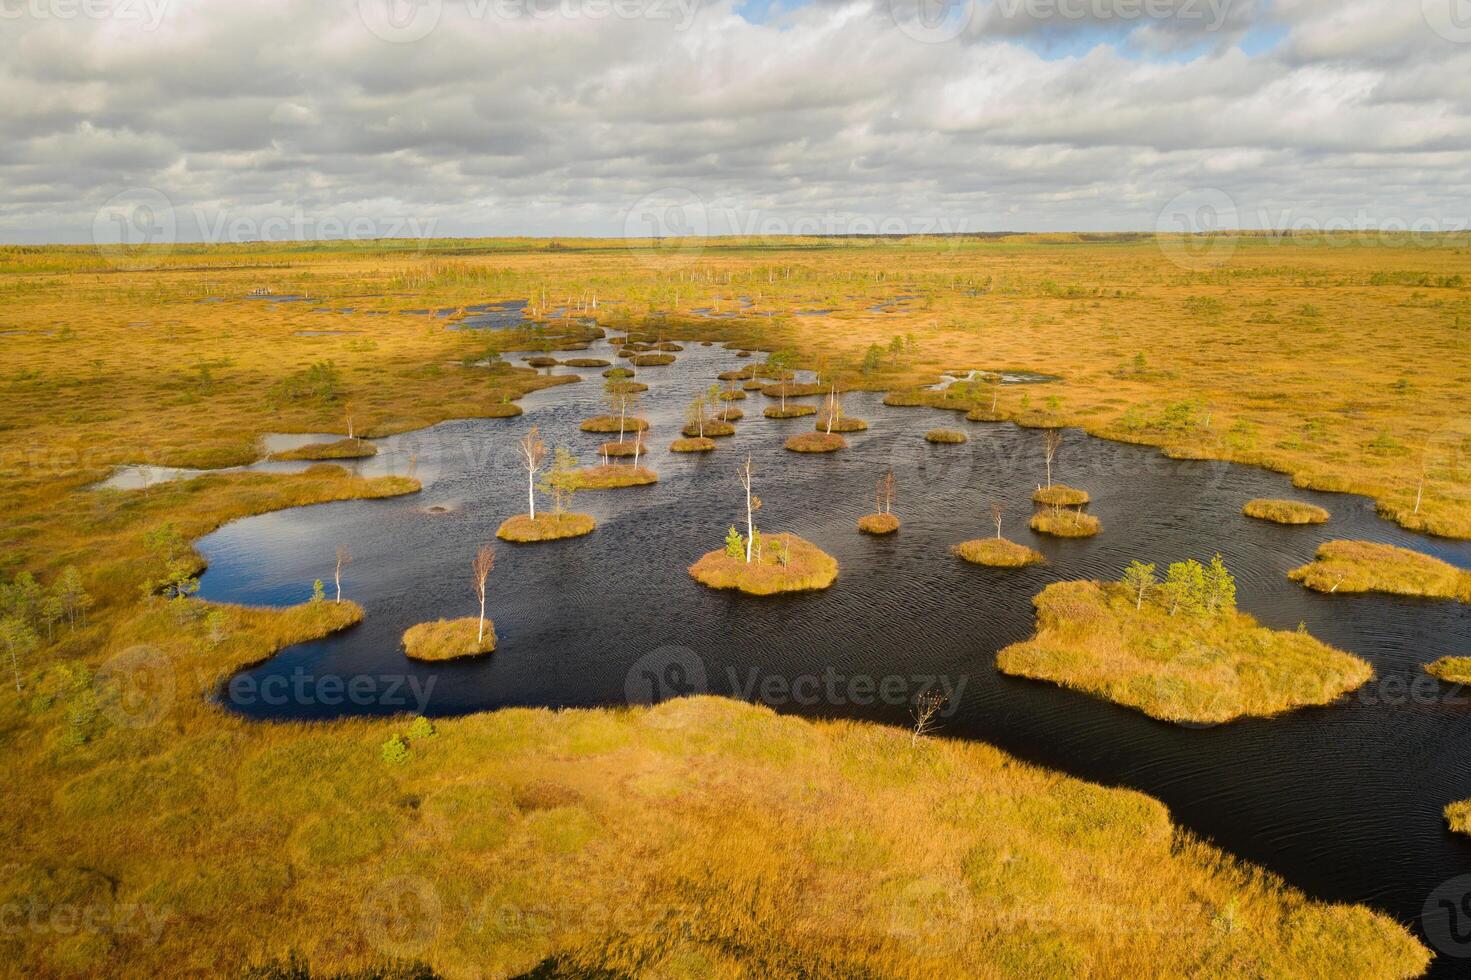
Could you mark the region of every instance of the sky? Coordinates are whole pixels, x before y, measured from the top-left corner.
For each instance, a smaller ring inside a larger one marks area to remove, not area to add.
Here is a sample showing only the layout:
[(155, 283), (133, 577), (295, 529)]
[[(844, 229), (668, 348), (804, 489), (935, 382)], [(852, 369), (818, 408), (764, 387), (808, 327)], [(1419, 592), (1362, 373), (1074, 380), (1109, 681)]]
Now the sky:
[(0, 0), (0, 242), (218, 241), (482, 235), (915, 234), (940, 232), (1383, 228), (1396, 231), (1464, 231), (1471, 222), (1471, 0), (620, 0)]

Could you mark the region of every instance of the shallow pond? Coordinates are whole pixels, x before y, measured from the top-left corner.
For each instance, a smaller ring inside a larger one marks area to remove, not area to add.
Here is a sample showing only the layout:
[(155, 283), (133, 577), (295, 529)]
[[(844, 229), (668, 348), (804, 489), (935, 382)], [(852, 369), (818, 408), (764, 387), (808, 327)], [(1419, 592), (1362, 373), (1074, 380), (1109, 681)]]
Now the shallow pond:
[[(343, 593), (366, 606), (366, 622), (332, 638), (292, 648), (234, 680), (224, 700), (252, 718), (299, 719), (422, 710), (438, 716), (514, 705), (607, 705), (694, 689), (764, 700), (780, 711), (907, 724), (909, 700), (933, 677), (953, 694), (941, 734), (985, 740), (1026, 759), (1103, 783), (1135, 787), (1166, 802), (1179, 822), (1320, 898), (1367, 902), (1415, 926), (1431, 890), (1471, 868), (1471, 840), (1447, 832), (1441, 807), (1471, 794), (1471, 696), (1424, 676), (1421, 665), (1448, 654), (1471, 654), (1471, 605), (1381, 597), (1321, 596), (1284, 577), (1329, 538), (1362, 538), (1406, 545), (1471, 568), (1471, 544), (1417, 537), (1378, 519), (1365, 499), (1294, 490), (1285, 476), (1223, 463), (1168, 460), (1155, 450), (1068, 434), (1055, 469), (1059, 480), (1091, 490), (1104, 531), (1092, 541), (1055, 541), (1027, 531), (1031, 491), (1043, 480), (1042, 433), (934, 410), (884, 407), (878, 395), (849, 395), (846, 409), (872, 425), (839, 454), (806, 457), (782, 449), (786, 435), (812, 429), (813, 419), (765, 420), (761, 394), (734, 403), (748, 416), (705, 457), (667, 453), (689, 402), (721, 370), (751, 363), (722, 348), (689, 343), (674, 366), (640, 369), (657, 486), (577, 495), (573, 508), (596, 515), (600, 529), (585, 539), (529, 546), (500, 545), (488, 601), (500, 648), (480, 661), (428, 667), (404, 659), (398, 636), (414, 622), (473, 614), (470, 557), (506, 517), (526, 509), (526, 478), (517, 461), (516, 440), (534, 423), (549, 444), (566, 443), (591, 464), (601, 437), (579, 432), (578, 421), (604, 411), (599, 370), (577, 371), (586, 381), (531, 394), (519, 419), (454, 421), (381, 443), (395, 458), (414, 457), (426, 491), (412, 497), (308, 507), (242, 520), (199, 542), (210, 563), (200, 594), (212, 600), (283, 605), (306, 600), (316, 577), (330, 582), (335, 548), (351, 546)], [(1132, 557), (1164, 563), (1219, 551), (1239, 578), (1241, 606), (1275, 629), (1299, 626), (1374, 663), (1377, 680), (1335, 706), (1209, 728), (1178, 727), (1055, 686), (998, 676), (993, 655), (1033, 631), (1032, 598), (1050, 581), (1116, 576)], [(685, 569), (744, 517), (735, 467), (748, 451), (754, 458), (761, 527), (798, 532), (837, 557), (842, 568), (836, 586), (821, 594), (765, 600), (707, 591)], [(989, 501), (1006, 500), (1006, 534), (1047, 554), (1049, 565), (997, 572), (967, 565), (947, 552), (955, 541), (990, 534)], [(1243, 518), (1241, 504), (1256, 496), (1289, 496), (1321, 504), (1334, 513), (1325, 527), (1287, 528)], [(859, 535), (853, 522), (872, 507), (873, 485), (890, 466), (898, 479), (902, 531), (887, 540)], [(931, 447), (921, 434), (938, 425), (965, 427), (970, 443)], [(602, 342), (585, 355), (615, 359)]]

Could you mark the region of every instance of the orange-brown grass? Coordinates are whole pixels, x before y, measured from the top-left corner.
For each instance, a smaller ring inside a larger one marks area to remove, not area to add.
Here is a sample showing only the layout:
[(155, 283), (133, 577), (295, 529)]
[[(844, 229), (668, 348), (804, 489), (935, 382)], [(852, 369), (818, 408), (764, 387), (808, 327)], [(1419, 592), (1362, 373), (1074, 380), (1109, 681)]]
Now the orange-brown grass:
[(676, 439), (671, 443), (669, 448), (671, 452), (686, 453), (695, 453), (711, 451), (715, 449), (717, 445), (712, 439), (695, 436)]
[(293, 449), (271, 454), (270, 458), (274, 460), (326, 460), (364, 458), (375, 456), (379, 450), (373, 443), (354, 438), (347, 438), (333, 442), (310, 444)]
[(744, 413), (741, 409), (727, 405), (723, 405), (719, 412), (713, 413), (716, 417), (716, 421), (727, 422), (733, 422), (738, 421), (744, 418)]
[(816, 421), (815, 428), (825, 432), (829, 430), (833, 433), (850, 433), (868, 430), (868, 423), (861, 419), (845, 415), (832, 420), (830, 426), (826, 415), (820, 415)]
[(558, 366), (562, 363), (557, 358), (541, 355), (525, 357), (523, 362), (528, 366), (534, 368), (542, 368)]
[(658, 476), (656, 472), (646, 467), (620, 464), (607, 464), (576, 470), (573, 474), (574, 489), (587, 490), (612, 489), (651, 484), (657, 482)]
[(1471, 657), (1460, 656), (1442, 657), (1425, 667), (1426, 672), (1448, 683), (1463, 684), (1471, 684)]
[(1219, 723), (1246, 716), (1271, 716), (1300, 706), (1328, 704), (1370, 680), (1374, 672), (1367, 662), (1329, 646), (1300, 631), (1273, 631), (1259, 626), (1251, 616), (1231, 610), (1211, 615), (1171, 614), (1160, 604), (1146, 602), (1141, 610), (1123, 586), (1086, 581), (1051, 584), (1036, 598), (1037, 632), (1030, 640), (1004, 648), (997, 656), (997, 667), (1006, 673), (1060, 684), (1131, 707), (1164, 721), (1203, 724)]
[(1062, 508), (1048, 508), (1034, 513), (1029, 526), (1036, 532), (1064, 538), (1083, 538), (1097, 535), (1101, 530), (1101, 522), (1095, 517), (1078, 510)]
[(723, 401), (731, 401), (744, 400), (749, 397), (747, 392), (742, 389), (730, 389), (719, 393), (718, 398)]
[(838, 566), (836, 560), (815, 545), (793, 534), (773, 534), (760, 536), (761, 553), (750, 562), (729, 556), (724, 549), (708, 552), (689, 568), (689, 574), (702, 584), (714, 589), (731, 589), (754, 595), (764, 595), (825, 589), (837, 578)]
[(1461, 570), (1437, 558), (1407, 549), (1373, 542), (1340, 540), (1327, 542), (1320, 546), (1313, 562), (1289, 572), (1289, 578), (1313, 590), (1326, 593), (1353, 593), (1374, 592), (1471, 602), (1471, 572)]
[(585, 368), (597, 368), (608, 367), (611, 362), (605, 359), (599, 358), (570, 358), (561, 362), (566, 366)]
[(892, 513), (871, 513), (860, 517), (857, 522), (857, 529), (864, 533), (878, 536), (891, 534), (900, 529), (900, 519)]
[(661, 353), (643, 354), (631, 358), (631, 363), (637, 367), (666, 366), (675, 362), (676, 356), (672, 354)]
[(761, 390), (764, 395), (771, 398), (792, 397), (801, 397), (827, 394), (829, 389), (826, 385), (815, 383), (782, 382), (764, 386)]
[(615, 381), (608, 384), (608, 390), (623, 393), (641, 393), (649, 390), (649, 386), (641, 382), (623, 380), (625, 381)]
[(785, 448), (792, 451), (802, 453), (825, 453), (839, 450), (847, 447), (847, 442), (840, 434), (816, 431), (790, 436), (784, 443)]
[(1243, 515), (1257, 519), (1287, 525), (1302, 525), (1326, 523), (1331, 515), (1325, 508), (1299, 501), (1276, 499), (1259, 498), (1247, 502), (1243, 508)]
[(1449, 804), (1444, 811), (1444, 815), (1451, 830), (1463, 834), (1471, 834), (1471, 799)]
[(968, 435), (960, 430), (944, 428), (929, 429), (923, 436), (927, 442), (938, 444), (962, 444), (968, 442)]
[(582, 431), (602, 434), (623, 432), (632, 433), (648, 430), (649, 426), (647, 420), (640, 417), (628, 416), (621, 419), (615, 415), (610, 416), (606, 415), (586, 419), (579, 424)]
[(576, 537), (591, 533), (596, 527), (596, 521), (591, 515), (576, 513), (547, 514), (543, 512), (534, 519), (525, 514), (518, 514), (506, 519), (497, 530), (497, 537), (504, 540), (521, 543), (528, 543)]
[(496, 638), (492, 622), (488, 617), (484, 622), (482, 632), (480, 620), (475, 616), (451, 620), (441, 620), (417, 624), (404, 632), (402, 640), (405, 655), (412, 659), (426, 661), (442, 661), (483, 655), (495, 651)]
[(684, 436), (697, 438), (702, 436), (706, 438), (714, 438), (732, 436), (736, 431), (734, 424), (717, 419), (709, 419), (704, 422), (702, 427), (691, 423), (685, 425), (681, 431)]
[(953, 546), (952, 553), (969, 562), (990, 567), (1017, 568), (1046, 562), (1042, 554), (1026, 546), (1001, 538), (992, 537), (966, 541)]
[(754, 365), (739, 369), (734, 369), (721, 372), (717, 375), (718, 379), (724, 381), (745, 380), (754, 379), (756, 376), (756, 369)]
[(817, 406), (809, 404), (789, 403), (784, 409), (779, 405), (769, 406), (762, 410), (765, 417), (773, 419), (787, 419), (814, 415), (818, 411)]
[(1035, 503), (1052, 507), (1080, 507), (1090, 502), (1090, 496), (1087, 491), (1060, 484), (1054, 484), (1049, 487), (1040, 487), (1032, 494), (1032, 499)]
[(640, 448), (636, 440), (626, 440), (622, 442), (612, 441), (601, 444), (598, 454), (609, 457), (626, 457), (647, 454), (647, 446)]

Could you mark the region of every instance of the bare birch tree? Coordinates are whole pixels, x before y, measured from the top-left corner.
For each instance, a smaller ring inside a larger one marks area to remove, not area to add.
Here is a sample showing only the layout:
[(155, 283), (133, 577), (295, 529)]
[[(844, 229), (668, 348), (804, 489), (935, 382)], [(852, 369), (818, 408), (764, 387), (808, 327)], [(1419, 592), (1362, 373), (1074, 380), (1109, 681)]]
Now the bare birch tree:
[(520, 441), (519, 446), (523, 464), (528, 474), (528, 490), (529, 516), (531, 520), (535, 520), (535, 477), (546, 459), (547, 447), (541, 439), (537, 427), (533, 426)]
[(482, 545), (478, 550), (472, 564), (474, 588), (479, 601), (479, 624), (477, 643), (483, 642), (487, 588), (486, 581), (495, 564), (495, 549), (489, 545)]

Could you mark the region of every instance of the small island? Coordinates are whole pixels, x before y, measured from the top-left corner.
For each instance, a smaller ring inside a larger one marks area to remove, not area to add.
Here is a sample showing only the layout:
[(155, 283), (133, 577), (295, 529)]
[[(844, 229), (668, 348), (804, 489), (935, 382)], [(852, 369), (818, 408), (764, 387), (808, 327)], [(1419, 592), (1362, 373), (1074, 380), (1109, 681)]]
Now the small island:
[(605, 359), (599, 358), (570, 358), (562, 362), (564, 366), (584, 368), (606, 368), (612, 363)]
[(965, 444), (968, 440), (968, 435), (960, 430), (944, 428), (935, 428), (927, 431), (924, 435), (925, 441), (935, 444)]
[(497, 530), (497, 538), (517, 543), (530, 543), (578, 537), (591, 533), (597, 526), (596, 520), (590, 515), (579, 513), (548, 514), (532, 517), (526, 514), (518, 514), (506, 519)]
[(838, 569), (837, 561), (815, 545), (793, 534), (758, 535), (750, 558), (746, 558), (746, 539), (735, 532), (739, 543), (733, 550), (729, 542), (727, 547), (706, 553), (689, 570), (690, 575), (702, 584), (714, 589), (731, 589), (752, 595), (764, 595), (825, 589), (835, 581)]
[(569, 477), (570, 485), (577, 490), (597, 490), (612, 489), (653, 484), (659, 480), (656, 472), (646, 467), (626, 464), (605, 464), (572, 471)]
[(1303, 502), (1281, 499), (1258, 498), (1250, 501), (1243, 506), (1243, 515), (1253, 518), (1285, 525), (1306, 525), (1326, 523), (1330, 518), (1329, 511), (1321, 507)]
[(1051, 507), (1078, 507), (1088, 504), (1091, 500), (1090, 494), (1086, 491), (1061, 484), (1054, 484), (1046, 487), (1039, 487), (1032, 496), (1034, 503)]
[(631, 363), (636, 367), (666, 366), (675, 362), (676, 355), (668, 353), (647, 353), (637, 355), (631, 358)]
[(594, 416), (580, 423), (580, 429), (586, 432), (602, 434), (613, 433), (639, 432), (648, 430), (649, 424), (647, 420), (640, 417), (631, 416), (623, 417), (615, 415)]
[(1083, 538), (1095, 536), (1101, 531), (1101, 522), (1096, 518), (1079, 510), (1060, 507), (1053, 507), (1034, 513), (1029, 525), (1033, 531), (1057, 537), (1070, 538)]
[(898, 531), (901, 525), (900, 519), (892, 513), (877, 512), (861, 516), (857, 522), (857, 529), (864, 533), (877, 536), (887, 535)]
[(712, 438), (697, 436), (676, 439), (670, 444), (669, 451), (679, 453), (698, 453), (711, 451), (715, 449), (717, 445)]
[(718, 419), (709, 419), (699, 423), (688, 423), (680, 430), (683, 436), (691, 438), (712, 438), (733, 436), (737, 429), (732, 423)]
[(992, 537), (966, 541), (953, 546), (952, 553), (968, 562), (985, 566), (1003, 568), (1016, 568), (1045, 563), (1045, 557), (1033, 549), (1000, 537)]
[(1471, 572), (1459, 569), (1439, 559), (1406, 548), (1366, 541), (1339, 540), (1326, 542), (1319, 547), (1314, 561), (1288, 573), (1288, 577), (1310, 589), (1327, 594), (1377, 592), (1396, 595), (1455, 600), (1471, 603)]
[(754, 468), (749, 454), (737, 472), (744, 493), (746, 532), (743, 536), (733, 525), (727, 532), (724, 547), (705, 554), (688, 569), (690, 575), (705, 586), (716, 589), (730, 589), (753, 595), (765, 595), (826, 589), (835, 581), (839, 569), (836, 560), (815, 545), (794, 534), (763, 534), (756, 526), (754, 516), (762, 504), (754, 492)]
[(1156, 579), (1153, 566), (1134, 561), (1118, 583), (1082, 581), (1051, 584), (1036, 598), (1037, 631), (1031, 639), (1002, 649), (996, 660), (1001, 672), (1064, 685), (1130, 707), (1163, 721), (1188, 724), (1215, 724), (1246, 716), (1267, 717), (1301, 706), (1328, 704), (1372, 679), (1373, 669), (1362, 659), (1329, 646), (1302, 631), (1269, 631), (1235, 607), (1235, 581), (1217, 557), (1207, 566), (1191, 561), (1171, 565), (1165, 582)]
[(1447, 656), (1425, 666), (1426, 672), (1435, 677), (1448, 683), (1459, 684), (1471, 684), (1471, 657)]
[(331, 442), (310, 444), (292, 449), (270, 454), (269, 459), (275, 461), (332, 460), (366, 458), (375, 456), (378, 450), (376, 445), (362, 439), (350, 437)]
[(496, 638), (492, 622), (488, 619), (482, 621), (473, 616), (418, 624), (405, 631), (402, 638), (405, 655), (411, 659), (433, 662), (438, 662), (487, 654), (495, 650)]
[(802, 453), (824, 453), (836, 451), (845, 448), (849, 444), (840, 434), (818, 431), (791, 436), (785, 442), (785, 448), (792, 451)]
[(788, 419), (815, 415), (818, 410), (814, 405), (798, 403), (793, 403), (783, 406), (776, 405), (767, 407), (762, 411), (764, 416), (771, 419)]

